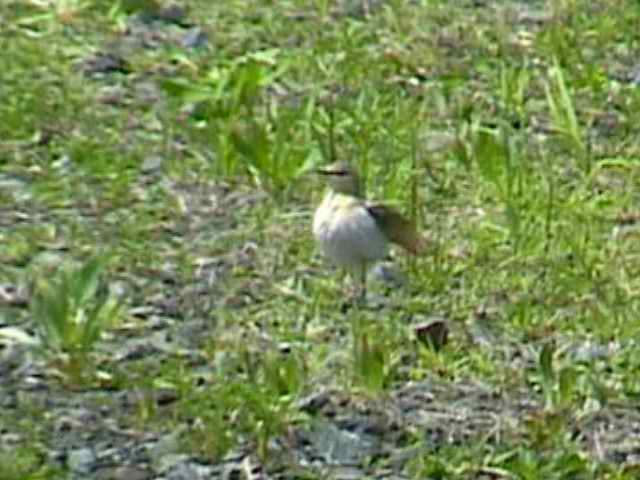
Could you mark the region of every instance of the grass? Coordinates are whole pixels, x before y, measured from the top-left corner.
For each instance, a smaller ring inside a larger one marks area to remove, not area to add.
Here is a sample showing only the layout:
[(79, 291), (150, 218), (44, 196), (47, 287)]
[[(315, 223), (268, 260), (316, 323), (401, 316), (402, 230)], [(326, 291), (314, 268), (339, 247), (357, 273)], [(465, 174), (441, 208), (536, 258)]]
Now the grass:
[[(0, 113), (0, 284), (24, 286), (50, 279), (50, 262), (85, 261), (97, 251), (111, 252), (103, 277), (125, 286), (128, 313), (124, 321), (83, 343), (101, 382), (115, 391), (173, 389), (179, 399), (166, 411), (145, 395), (121, 420), (157, 432), (187, 426), (180, 447), (213, 463), (240, 445), (249, 445), (267, 466), (284, 462), (274, 445), (313, 422), (319, 414), (301, 407), (300, 400), (323, 389), (338, 392), (356, 403), (393, 407), (404, 385), (432, 381), (454, 389), (467, 384), (490, 385), (506, 403), (525, 397), (534, 405), (495, 438), (482, 429), (412, 457), (402, 468), (414, 478), (634, 478), (632, 459), (616, 460), (616, 441), (605, 440), (606, 455), (599, 455), (589, 442), (593, 422), (613, 408), (634, 411), (639, 390), (634, 340), (640, 330), (637, 231), (639, 90), (630, 80), (636, 55), (638, 7), (623, 1), (497, 2), (475, 7), (469, 2), (368, 2), (333, 1), (213, 2), (191, 0), (186, 18), (208, 34), (204, 47), (181, 47), (184, 28), (164, 19), (145, 24), (136, 14), (158, 15), (156, 2), (10, 2), (0, 8), (0, 80), (5, 94)], [(317, 256), (310, 233), (310, 215), (322, 189), (309, 171), (334, 155), (358, 164), (371, 197), (384, 198), (414, 218), (429, 239), (429, 254), (417, 260), (395, 259), (408, 278), (405, 288), (372, 287), (385, 306), (341, 311), (342, 278)], [(156, 315), (174, 335), (198, 320), (206, 326), (197, 338), (156, 359), (115, 360), (104, 349), (154, 334), (147, 321)], [(410, 327), (431, 316), (443, 316), (451, 327), (450, 343), (438, 352), (420, 346)], [(38, 466), (30, 445), (13, 468), (0, 457), (0, 471), (42, 479), (53, 466)], [(2, 305), (0, 324), (28, 329), (47, 312)], [(123, 71), (94, 72), (90, 63), (106, 51), (125, 59)], [(394, 448), (424, 447), (420, 427), (406, 425), (408, 432)], [(70, 322), (63, 322), (55, 338), (75, 338)], [(370, 459), (361, 466), (370, 473), (386, 459)], [(52, 438), (38, 431), (41, 453)], [(487, 406), (478, 395), (475, 412)]]

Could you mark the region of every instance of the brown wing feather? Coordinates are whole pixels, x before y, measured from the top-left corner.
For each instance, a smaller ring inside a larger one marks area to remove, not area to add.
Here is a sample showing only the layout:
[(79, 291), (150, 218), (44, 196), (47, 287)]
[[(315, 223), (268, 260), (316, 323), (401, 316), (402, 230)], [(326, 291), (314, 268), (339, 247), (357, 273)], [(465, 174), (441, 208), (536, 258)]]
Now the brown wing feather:
[(399, 245), (414, 255), (424, 253), (425, 249), (425, 243), (424, 238), (420, 236), (412, 222), (406, 219), (398, 212), (394, 209), (385, 205), (379, 204), (369, 203), (365, 206), (375, 220), (377, 224), (390, 241)]

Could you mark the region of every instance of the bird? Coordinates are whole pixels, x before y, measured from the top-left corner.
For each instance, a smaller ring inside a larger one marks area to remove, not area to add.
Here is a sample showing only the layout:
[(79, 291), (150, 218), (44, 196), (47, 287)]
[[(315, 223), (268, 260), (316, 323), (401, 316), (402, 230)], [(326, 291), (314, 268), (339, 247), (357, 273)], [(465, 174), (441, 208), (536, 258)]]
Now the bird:
[(424, 240), (417, 231), (413, 223), (406, 219), (394, 209), (381, 203), (367, 201), (362, 193), (359, 176), (356, 170), (347, 162), (339, 161), (316, 169), (316, 173), (325, 178), (329, 187), (321, 203), (315, 211), (312, 228), (315, 239), (325, 257), (338, 266), (343, 267), (353, 274), (360, 276), (360, 302), (366, 301), (366, 276), (368, 265), (387, 256), (390, 243), (397, 244), (413, 255), (418, 255), (424, 252)]

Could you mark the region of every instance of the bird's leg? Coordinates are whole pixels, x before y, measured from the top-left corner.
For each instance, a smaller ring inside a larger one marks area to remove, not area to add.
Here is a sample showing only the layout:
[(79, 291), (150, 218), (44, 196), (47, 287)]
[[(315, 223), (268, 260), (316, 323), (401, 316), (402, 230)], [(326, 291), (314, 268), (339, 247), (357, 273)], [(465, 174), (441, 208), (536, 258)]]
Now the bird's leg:
[(349, 274), (349, 278), (352, 284), (350, 289), (348, 289), (349, 306), (358, 305), (358, 304), (362, 305), (366, 303), (366, 293), (367, 295), (366, 280), (367, 266), (366, 261), (358, 265), (357, 265), (355, 269), (350, 269)]
[(366, 282), (367, 266), (366, 262), (362, 262), (361, 266), (360, 277), (360, 286), (361, 290), (360, 295), (360, 300), (362, 304), (366, 303), (366, 295), (367, 291), (366, 286)]
[[(341, 309), (343, 313), (363, 302), (366, 296), (366, 288), (362, 282), (363, 278), (360, 264), (354, 269), (350, 269), (344, 272), (343, 283), (345, 286), (345, 300), (342, 304)], [(349, 282), (345, 282), (348, 278)], [(362, 267), (364, 271), (364, 266), (362, 266)]]

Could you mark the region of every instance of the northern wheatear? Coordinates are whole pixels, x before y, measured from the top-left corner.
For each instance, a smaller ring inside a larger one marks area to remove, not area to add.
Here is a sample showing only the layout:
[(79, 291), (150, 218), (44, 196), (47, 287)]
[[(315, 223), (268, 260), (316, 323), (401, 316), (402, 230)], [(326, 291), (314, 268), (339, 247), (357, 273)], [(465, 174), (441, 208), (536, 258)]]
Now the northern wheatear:
[(413, 224), (392, 208), (381, 204), (366, 201), (361, 194), (359, 177), (354, 169), (344, 162), (337, 162), (316, 171), (328, 179), (329, 190), (315, 213), (313, 223), (313, 233), (323, 253), (334, 263), (360, 275), (361, 289), (361, 300), (366, 299), (366, 280), (367, 264), (385, 258), (387, 254), (389, 242), (397, 244), (413, 254), (423, 253), (424, 245), (423, 240), (417, 232)]

